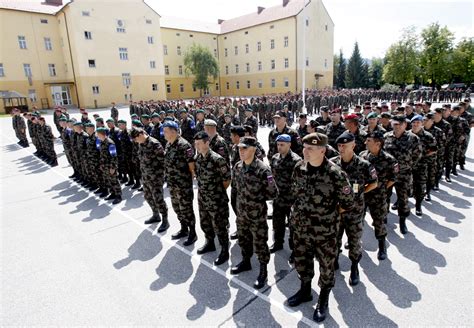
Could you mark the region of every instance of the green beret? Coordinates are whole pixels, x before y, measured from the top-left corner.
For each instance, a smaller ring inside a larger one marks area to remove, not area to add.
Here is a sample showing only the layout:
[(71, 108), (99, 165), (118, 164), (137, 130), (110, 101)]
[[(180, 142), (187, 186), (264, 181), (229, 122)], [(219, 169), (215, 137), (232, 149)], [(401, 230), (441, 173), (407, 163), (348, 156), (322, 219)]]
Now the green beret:
[(147, 114), (144, 114), (140, 117), (144, 119), (148, 119), (151, 117)]
[(95, 127), (95, 125), (94, 124), (89, 122), (90, 123), (86, 123), (85, 122), (84, 127), (88, 128), (86, 127)]
[(369, 119), (378, 118), (378, 117), (377, 113), (373, 112), (372, 112), (367, 115), (367, 119)]
[(159, 115), (165, 115), (166, 113), (166, 112), (162, 110), (162, 111), (159, 112)]
[(109, 117), (106, 121), (106, 123), (113, 122), (111, 123), (115, 123), (114, 119), (110, 118)]
[(180, 108), (179, 113), (187, 113), (187, 110), (183, 108), (184, 109), (181, 109)]
[(83, 126), (82, 122), (76, 122), (75, 121), (74, 126), (81, 126), (82, 127)]
[(124, 120), (118, 120), (118, 122), (116, 123), (121, 124), (126, 124), (128, 123)]
[(97, 128), (96, 132), (99, 133), (101, 133), (106, 134), (107, 132), (107, 128), (103, 127), (98, 127), (100, 128)]
[(103, 118), (99, 117), (94, 121), (98, 122), (102, 122), (103, 123), (104, 122)]
[(138, 115), (137, 114), (133, 114), (129, 117), (133, 118), (131, 119), (138, 118)]
[(154, 112), (153, 114), (152, 112), (151, 118), (156, 118), (160, 117), (160, 114), (156, 112)]
[(201, 113), (203, 113), (204, 115), (205, 111), (201, 109), (198, 109), (196, 112), (196, 114)]
[(60, 117), (58, 121), (63, 122), (67, 122), (68, 121), (66, 117), (61, 117), (61, 119)]

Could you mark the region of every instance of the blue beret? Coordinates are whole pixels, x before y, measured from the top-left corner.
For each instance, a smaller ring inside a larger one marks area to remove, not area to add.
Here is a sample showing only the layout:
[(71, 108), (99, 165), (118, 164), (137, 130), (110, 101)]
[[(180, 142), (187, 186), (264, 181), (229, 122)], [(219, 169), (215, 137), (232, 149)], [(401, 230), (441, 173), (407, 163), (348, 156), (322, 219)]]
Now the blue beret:
[(423, 121), (423, 116), (421, 115), (416, 115), (409, 121), (412, 122), (419, 121)]
[(279, 142), (291, 142), (291, 137), (287, 134), (282, 134), (278, 136), (277, 135), (276, 141)]
[(173, 121), (165, 121), (163, 124), (163, 128), (168, 127), (168, 128), (172, 128), (176, 130), (178, 130), (178, 128), (179, 128), (177, 123)]

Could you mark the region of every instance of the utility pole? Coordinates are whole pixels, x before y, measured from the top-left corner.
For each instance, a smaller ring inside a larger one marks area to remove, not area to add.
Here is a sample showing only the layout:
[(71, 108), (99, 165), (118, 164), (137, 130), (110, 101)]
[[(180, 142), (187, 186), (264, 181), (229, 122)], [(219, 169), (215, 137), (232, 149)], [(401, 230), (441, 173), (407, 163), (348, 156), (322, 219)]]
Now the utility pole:
[(303, 1), (303, 8), (302, 12), (303, 18), (303, 35), (302, 39), (303, 45), (302, 53), (303, 59), (302, 64), (303, 62), (302, 79), (302, 97), (303, 105), (302, 110), (306, 115), (305, 96), (305, 85), (306, 57), (306, 35), (307, 19), (305, 11), (306, 5), (306, 1), (307, 0)]

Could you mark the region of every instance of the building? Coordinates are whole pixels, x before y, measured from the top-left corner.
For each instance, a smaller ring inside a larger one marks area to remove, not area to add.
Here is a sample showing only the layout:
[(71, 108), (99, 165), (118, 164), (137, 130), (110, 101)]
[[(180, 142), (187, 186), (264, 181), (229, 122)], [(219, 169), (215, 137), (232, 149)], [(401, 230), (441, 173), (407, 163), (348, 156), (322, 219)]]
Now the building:
[[(282, 4), (269, 8), (258, 7), (257, 12), (212, 24), (161, 16), (142, 0), (114, 1), (77, 0), (65, 3), (61, 0), (0, 0), (1, 41), (0, 46), (0, 91), (15, 91), (28, 97), (29, 105), (44, 108), (60, 105), (93, 108), (107, 106), (113, 101), (120, 103), (137, 100), (193, 98), (202, 94), (192, 86), (193, 77), (187, 75), (184, 65), (184, 54), (195, 43), (206, 46), (218, 61), (220, 69), (219, 77), (210, 84), (204, 95), (219, 96), (250, 96), (291, 91), (298, 92), (302, 91), (304, 73), (306, 88), (332, 87), (334, 25), (321, 0), (283, 0)], [(0, 113), (4, 110), (0, 101)]]

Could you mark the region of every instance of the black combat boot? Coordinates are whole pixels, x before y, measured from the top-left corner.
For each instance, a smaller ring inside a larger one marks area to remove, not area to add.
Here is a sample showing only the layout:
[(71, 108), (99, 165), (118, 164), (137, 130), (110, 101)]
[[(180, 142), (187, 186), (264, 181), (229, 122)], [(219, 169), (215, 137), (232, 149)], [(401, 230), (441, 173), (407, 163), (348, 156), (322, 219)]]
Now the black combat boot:
[(310, 301), (313, 299), (312, 294), (311, 285), (311, 281), (307, 282), (305, 282), (301, 281), (301, 286), (297, 293), (287, 299), (287, 302), (290, 307), (294, 307), (300, 305), (301, 303)]
[(219, 255), (214, 261), (214, 265), (218, 266), (228, 261), (229, 257), (229, 240), (227, 239), (225, 240), (220, 241), (221, 247), (221, 251)]
[(104, 198), (108, 196), (109, 195), (109, 191), (108, 190), (104, 188), (102, 192), (99, 196), (99, 197)]
[(252, 268), (251, 264), (250, 259), (243, 259), (241, 262), (234, 267), (233, 266), (230, 273), (234, 275), (246, 271), (250, 271)]
[(378, 239), (378, 245), (379, 249), (377, 255), (378, 260), (385, 260), (387, 257), (385, 239), (385, 237), (382, 237)]
[(285, 230), (281, 231), (276, 231), (275, 229), (274, 234), (274, 241), (273, 245), (270, 248), (270, 253), (274, 253), (278, 251), (283, 249), (284, 240)]
[(446, 182), (451, 182), (450, 175), (451, 171), (451, 167), (450, 166), (446, 166), (445, 171), (445, 178)]
[(116, 198), (116, 195), (112, 193), (106, 197), (105, 200), (112, 200)]
[(126, 186), (131, 186), (135, 184), (135, 183), (134, 179), (132, 175), (130, 175), (128, 182), (127, 181)]
[(181, 229), (176, 233), (172, 235), (171, 234), (171, 239), (175, 240), (176, 239), (180, 239), (184, 237), (188, 236), (188, 227), (182, 222), (180, 222), (181, 226)]
[(331, 288), (325, 287), (321, 289), (321, 290), (316, 308), (313, 315), (313, 319), (318, 323), (324, 321), (326, 317), (328, 310), (328, 301)]
[(421, 208), (422, 200), (420, 199), (416, 199), (415, 204), (415, 211), (416, 209), (415, 214), (418, 216), (422, 216), (423, 212), (422, 214), (422, 206)]
[(400, 216), (399, 221), (400, 219), (399, 223), (400, 227), (400, 231), (402, 234), (406, 234), (408, 232), (406, 224), (406, 217), (402, 216)]
[(460, 164), (459, 163), (460, 167), (461, 170), (465, 170), (464, 164)]
[[(431, 198), (430, 191), (427, 191), (425, 198), (425, 201), (431, 201)], [(433, 189), (434, 191), (434, 188)]]
[(398, 210), (398, 200), (396, 201), (395, 202), (391, 207), (391, 209), (395, 211)]
[(141, 188), (141, 184), (140, 180), (137, 179), (135, 182), (135, 184), (130, 188), (134, 190), (137, 189)]
[(354, 286), (358, 284), (360, 280), (359, 272), (358, 267), (359, 260), (355, 261), (350, 261), (352, 262), (351, 267), (351, 271), (349, 280), (349, 284), (352, 286)]
[(197, 254), (199, 255), (215, 251), (216, 249), (214, 241), (214, 239), (210, 239), (206, 238), (205, 243), (202, 247), (197, 250)]
[(457, 170), (456, 165), (453, 165), (452, 172), (452, 173), (454, 176), (458, 176), (458, 174)]
[(119, 203), (123, 200), (122, 199), (121, 195), (117, 195), (117, 197), (116, 195), (112, 203), (113, 205), (114, 203), (114, 205)]
[(165, 231), (169, 228), (168, 213), (166, 212), (167, 213), (162, 213), (162, 222), (160, 226), (157, 231), (159, 233), (161, 233)]
[(256, 281), (254, 283), (253, 287), (256, 289), (260, 289), (265, 286), (267, 279), (268, 276), (267, 265), (266, 263), (260, 263), (260, 271)]
[(58, 162), (57, 159), (55, 159), (53, 160), (48, 164), (52, 167), (54, 167), (58, 166)]
[(68, 177), (71, 179), (75, 178), (77, 176), (77, 172), (75, 171), (72, 172), (74, 173), (70, 176)]
[(97, 184), (93, 184), (95, 183), (91, 184), (88, 188), (91, 192), (92, 191), (99, 189), (98, 188)]
[(188, 239), (182, 244), (185, 246), (189, 246), (193, 244), (198, 240), (197, 235), (195, 230), (195, 226), (194, 225), (190, 225), (189, 228), (189, 232)]
[(149, 219), (144, 222), (144, 224), (151, 224), (161, 222), (160, 214), (158, 213), (154, 213)]
[(339, 270), (340, 266), (339, 268), (339, 263), (338, 261), (340, 252), (338, 252), (338, 254), (335, 260), (334, 265), (334, 269), (335, 271)]
[(233, 240), (239, 239), (238, 238), (238, 232), (236, 231), (230, 235), (230, 239)]

